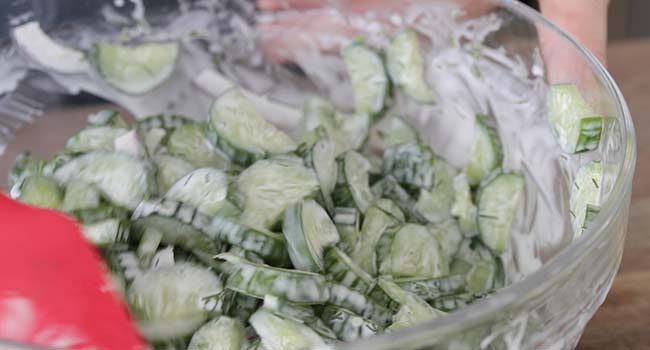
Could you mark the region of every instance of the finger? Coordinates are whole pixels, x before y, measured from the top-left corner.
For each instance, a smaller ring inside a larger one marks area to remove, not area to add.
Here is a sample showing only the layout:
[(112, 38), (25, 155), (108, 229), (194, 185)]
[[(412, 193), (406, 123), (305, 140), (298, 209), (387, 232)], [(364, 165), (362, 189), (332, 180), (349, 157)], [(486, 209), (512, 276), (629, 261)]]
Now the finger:
[[(558, 0), (545, 0), (540, 2), (542, 13), (549, 19), (570, 34), (588, 49), (605, 65), (606, 61), (607, 17), (607, 0), (575, 0), (570, 2)], [(578, 84), (585, 88), (593, 83), (593, 75), (587, 61), (564, 38), (548, 29), (539, 27), (541, 49), (547, 68), (549, 82), (554, 84), (570, 82)]]

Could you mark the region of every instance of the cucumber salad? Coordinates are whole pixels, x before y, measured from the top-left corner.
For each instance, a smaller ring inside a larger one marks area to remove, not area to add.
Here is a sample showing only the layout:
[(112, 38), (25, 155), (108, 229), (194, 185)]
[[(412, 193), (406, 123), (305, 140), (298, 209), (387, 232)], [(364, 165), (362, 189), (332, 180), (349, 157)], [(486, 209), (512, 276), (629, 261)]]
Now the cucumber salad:
[[(63, 211), (78, 221), (84, 235), (101, 252), (116, 288), (127, 303), (142, 334), (156, 349), (283, 350), (313, 349), (398, 330), (446, 315), (487, 297), (507, 284), (502, 256), (508, 251), (511, 231), (526, 190), (526, 176), (504, 166), (504, 152), (493, 115), (476, 115), (468, 163), (460, 169), (452, 166), (419, 136), (419, 132), (391, 108), (396, 92), (421, 105), (436, 104), (436, 95), (425, 78), (425, 66), (417, 32), (403, 29), (382, 51), (360, 40), (343, 47), (340, 54), (353, 90), (354, 110), (345, 112), (323, 97), (311, 96), (303, 106), (299, 130), (290, 134), (264, 119), (247, 90), (234, 86), (219, 95), (203, 118), (166, 114), (148, 116), (130, 124), (115, 110), (101, 110), (89, 116), (87, 126), (67, 141), (65, 148), (50, 160), (38, 160), (26, 151), (17, 159), (10, 173), (10, 196), (33, 205)], [(172, 43), (148, 43), (132, 46), (97, 44), (87, 63), (107, 85), (127, 94), (141, 94), (169, 79), (180, 48)], [(598, 146), (605, 118), (596, 116), (575, 86), (567, 84), (550, 87), (549, 120), (561, 148), (568, 153), (589, 152)], [(578, 236), (599, 210), (602, 164), (593, 161), (578, 170), (570, 202), (574, 231)], [(84, 59), (80, 53), (54, 48), (51, 52), (76, 60)]]

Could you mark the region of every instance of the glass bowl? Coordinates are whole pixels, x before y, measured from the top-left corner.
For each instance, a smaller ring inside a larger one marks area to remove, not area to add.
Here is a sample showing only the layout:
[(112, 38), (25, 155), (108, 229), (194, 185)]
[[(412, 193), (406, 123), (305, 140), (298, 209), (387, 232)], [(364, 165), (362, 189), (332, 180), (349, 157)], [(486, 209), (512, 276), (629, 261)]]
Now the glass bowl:
[[(45, 159), (63, 147), (65, 140), (84, 126), (86, 115), (105, 107), (119, 108), (135, 118), (156, 113), (179, 113), (203, 119), (212, 100), (233, 82), (249, 90), (266, 118), (289, 132), (296, 126), (300, 105), (310, 93), (328, 96), (342, 111), (351, 109), (351, 92), (338, 55), (338, 45), (362, 34), (370, 44), (381, 47), (396, 30), (409, 25), (428, 38), (426, 47), (427, 77), (439, 97), (436, 107), (425, 107), (398, 100), (403, 116), (422, 131), (425, 140), (454, 166), (462, 165), (468, 139), (465, 116), (480, 113), (492, 115), (504, 142), (506, 167), (527, 174), (525, 202), (503, 261), (509, 269), (508, 286), (495, 294), (441, 318), (401, 331), (336, 346), (340, 349), (406, 350), (413, 349), (575, 349), (585, 326), (605, 298), (619, 266), (625, 238), (635, 157), (634, 131), (627, 104), (609, 73), (588, 50), (532, 9), (512, 0), (469, 1), (436, 0), (398, 3), (385, 1), (386, 8), (363, 11), (342, 1), (327, 1), (327, 11), (283, 12), (279, 14), (261, 13), (251, 1), (169, 1), (129, 2), (56, 0), (11, 2), (0, 6), (8, 18), (0, 27), (0, 93), (0, 190), (15, 156), (26, 148)], [(30, 57), (13, 40), (11, 29), (35, 19), (47, 34), (63, 44), (87, 51), (95, 40), (180, 40), (184, 52), (173, 76), (151, 92), (131, 97), (98, 82), (93, 69), (74, 74), (57, 72)], [(556, 143), (548, 142), (551, 131), (546, 115), (546, 95), (550, 84), (575, 83), (597, 113), (608, 117), (598, 150), (573, 156), (562, 153)], [(569, 226), (568, 193), (577, 167), (596, 158), (613, 170), (603, 173), (602, 209), (585, 232), (577, 238)], [(291, 17), (303, 20), (279, 29), (271, 23)], [(7, 338), (7, 346), (20, 347)]]

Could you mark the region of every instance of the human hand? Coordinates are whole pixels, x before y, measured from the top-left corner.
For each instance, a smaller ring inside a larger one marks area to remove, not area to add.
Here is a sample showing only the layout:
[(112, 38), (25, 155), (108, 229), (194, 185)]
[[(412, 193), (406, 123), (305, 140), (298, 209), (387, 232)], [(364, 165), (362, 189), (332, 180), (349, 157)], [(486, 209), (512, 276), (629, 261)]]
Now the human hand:
[[(274, 16), (272, 21), (260, 23), (260, 30), (264, 34), (264, 48), (271, 59), (278, 61), (290, 61), (294, 59), (293, 54), (301, 48), (316, 45), (319, 50), (327, 52), (337, 51), (342, 43), (360, 33), (361, 29), (337, 16), (333, 16), (326, 6), (333, 6), (346, 13), (360, 13), (379, 10), (384, 14), (396, 14), (401, 15), (408, 6), (414, 2), (409, 0), (334, 0), (330, 1), (312, 0), (258, 0), (258, 6), (261, 10), (283, 14)], [(606, 62), (607, 18), (608, 0), (540, 0), (541, 12), (552, 21), (571, 34), (586, 47), (605, 65)], [(558, 83), (571, 81), (580, 84), (591, 74), (582, 57), (562, 38), (541, 25), (539, 31), (541, 49), (547, 66), (549, 82)], [(457, 2), (461, 8), (467, 9), (466, 17), (474, 17), (488, 12), (494, 6), (492, 1), (482, 1), (462, 0)], [(390, 29), (393, 24), (386, 15), (381, 23)], [(323, 41), (317, 39), (326, 36)]]

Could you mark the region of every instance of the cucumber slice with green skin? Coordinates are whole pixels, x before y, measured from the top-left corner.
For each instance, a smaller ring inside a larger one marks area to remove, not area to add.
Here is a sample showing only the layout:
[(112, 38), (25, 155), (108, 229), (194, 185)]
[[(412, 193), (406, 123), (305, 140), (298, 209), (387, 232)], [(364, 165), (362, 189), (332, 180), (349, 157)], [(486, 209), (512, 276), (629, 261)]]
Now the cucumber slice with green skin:
[(336, 225), (341, 241), (336, 245), (342, 250), (349, 254), (353, 251), (353, 247), (357, 244), (360, 239), (360, 231), (358, 225), (340, 225)]
[(491, 290), (498, 285), (503, 283), (503, 276), (499, 276), (500, 270), (500, 261), (494, 257), (490, 250), (479, 241), (475, 239), (465, 239), (461, 244), (454, 260), (451, 271), (452, 274), (464, 274), (468, 292), (473, 293), (477, 293)]
[(244, 326), (239, 320), (224, 316), (220, 316), (203, 325), (193, 334), (187, 350), (241, 350), (246, 343), (246, 332)]
[(337, 284), (330, 284), (330, 297), (327, 303), (347, 309), (363, 317), (372, 321), (381, 327), (387, 326), (390, 322), (392, 315), (392, 311), (389, 309), (375, 302), (371, 299), (363, 294), (353, 290), (345, 286)]
[(202, 124), (196, 123), (188, 123), (177, 128), (171, 133), (167, 142), (167, 148), (170, 154), (177, 156), (183, 157), (196, 167), (213, 167), (218, 169), (227, 170), (233, 168), (227, 155), (214, 147), (207, 137), (205, 128)]
[(390, 175), (378, 182), (373, 187), (373, 193), (375, 190), (383, 196), (392, 200), (392, 201), (399, 209), (405, 213), (409, 221), (424, 224), (430, 223), (416, 208), (416, 202), (404, 188)]
[(503, 173), (497, 175), (482, 186), (478, 198), (478, 226), (482, 241), (497, 255), (503, 253), (506, 249), (510, 234), (510, 229), (514, 219), (515, 211), (522, 195), (524, 188), (524, 180), (521, 175), (514, 173)]
[(587, 227), (590, 223), (595, 217), (600, 212), (601, 208), (600, 206), (590, 205), (589, 204), (586, 206), (586, 210), (585, 219), (582, 228), (583, 232)]
[(36, 175), (25, 178), (20, 187), (20, 194), (18, 198), (20, 201), (31, 205), (49, 209), (58, 209), (61, 207), (63, 200), (63, 193), (57, 182), (52, 177), (40, 175)]
[(229, 181), (227, 176), (223, 171), (212, 168), (197, 169), (186, 175), (175, 183), (167, 192), (164, 197), (186, 203), (196, 207), (200, 211), (209, 216), (214, 216), (224, 205), (227, 197)]
[(418, 323), (425, 322), (443, 316), (444, 313), (431, 307), (426, 301), (414, 294), (406, 291), (399, 286), (393, 281), (385, 277), (378, 278), (378, 285), (389, 297), (400, 305), (398, 312), (393, 317), (393, 323), (386, 330), (396, 330), (408, 327)]
[(69, 184), (65, 190), (65, 194), (63, 198), (63, 202), (60, 209), (67, 212), (71, 212), (76, 210), (96, 208), (100, 205), (101, 197), (99, 192), (92, 186), (81, 181), (74, 181)]
[(340, 239), (335, 226), (324, 209), (313, 200), (305, 200), (287, 209), (285, 212), (283, 224), (283, 232), (285, 237), (290, 258), (295, 268), (301, 270), (315, 272), (322, 272), (324, 268), (323, 257), (323, 251), (326, 247), (337, 243)]
[(20, 49), (31, 59), (43, 67), (60, 73), (69, 74), (85, 73), (88, 69), (89, 65), (83, 52), (61, 45), (48, 36), (41, 28), (38, 22), (32, 21), (16, 27), (12, 30), (13, 38)]
[(298, 138), (301, 143), (305, 143), (311, 146), (321, 138), (319, 134), (324, 130), (335, 146), (339, 147), (340, 142), (347, 142), (342, 139), (337, 131), (337, 127), (335, 123), (335, 116), (337, 112), (334, 106), (328, 101), (316, 96), (311, 96), (304, 104), (302, 110), (302, 117), (299, 125), (300, 135)]
[(138, 120), (135, 125), (138, 130), (143, 131), (148, 131), (154, 129), (162, 129), (168, 132), (172, 132), (177, 129), (187, 124), (196, 123), (191, 119), (182, 115), (166, 114), (156, 114)]
[(228, 253), (241, 257), (245, 259), (254, 263), (260, 264), (264, 264), (264, 260), (257, 254), (253, 252), (244, 249), (238, 246), (234, 245), (233, 244), (228, 251)]
[(393, 83), (411, 97), (420, 103), (429, 104), (433, 103), (434, 99), (432, 91), (425, 81), (423, 56), (421, 54), (419, 41), (417, 33), (411, 29), (407, 29), (397, 34), (392, 40), (386, 52), (386, 62), (387, 70)]
[(326, 305), (323, 312), (322, 317), (326, 324), (328, 326), (332, 329), (337, 338), (342, 341), (352, 341), (377, 334), (382, 329), (373, 322), (355, 314), (350, 310), (332, 305)]
[(335, 121), (341, 137), (346, 140), (344, 146), (344, 147), (337, 149), (337, 155), (350, 150), (358, 150), (365, 142), (367, 138), (371, 122), (371, 118), (369, 114), (365, 113), (357, 113), (349, 115), (345, 115), (338, 112), (335, 116)]
[(147, 168), (143, 162), (127, 155), (113, 153), (91, 152), (70, 161), (55, 172), (54, 177), (61, 184), (66, 185), (73, 181), (83, 181), (96, 187), (108, 200), (117, 205), (133, 209), (144, 199), (148, 196), (149, 189)]
[(106, 220), (89, 224), (84, 224), (82, 227), (82, 232), (87, 240), (98, 247), (109, 247), (118, 243), (127, 243), (129, 236), (129, 232), (128, 225), (119, 219), (108, 219)]
[(384, 63), (378, 53), (362, 44), (357, 43), (344, 47), (341, 52), (353, 89), (355, 107), (357, 112), (372, 114), (376, 114), (383, 109), (385, 100), (388, 90), (389, 83), (384, 66)]
[(444, 296), (457, 294), (465, 292), (467, 287), (465, 276), (461, 275), (450, 275), (437, 278), (429, 279), (418, 278), (400, 279), (394, 281), (406, 291), (414, 294), (426, 301), (432, 300)]
[(373, 201), (374, 197), (369, 186), (368, 172), (370, 165), (366, 159), (358, 153), (353, 151), (345, 152), (342, 161), (342, 171), (339, 175), (339, 183), (336, 188), (333, 195), (335, 203), (339, 206), (347, 206), (351, 205), (359, 209), (360, 213), (365, 213), (368, 208)]
[(270, 294), (294, 303), (304, 305), (321, 304), (329, 300), (330, 294), (325, 277), (318, 274), (297, 270), (276, 268), (266, 265), (256, 264), (228, 253), (223, 253), (215, 257), (233, 265), (233, 270), (228, 279), (226, 285), (231, 290), (256, 298), (263, 299), (265, 295)]
[(166, 43), (147, 43), (135, 46), (125, 46), (109, 43), (102, 43), (95, 45), (92, 55), (92, 61), (101, 78), (118, 91), (128, 94), (142, 94), (152, 90), (167, 80), (174, 72), (180, 49), (178, 43), (174, 42)]
[(444, 276), (449, 272), (449, 262), (445, 261), (439, 242), (436, 239), (424, 226), (408, 223), (396, 229), (384, 233), (377, 244), (377, 258), (379, 266), (379, 273), (382, 275), (390, 275), (394, 277), (410, 277), (433, 278)]
[(601, 205), (601, 189), (603, 168), (601, 162), (597, 161), (592, 161), (581, 166), (575, 175), (571, 189), (570, 202), (570, 212), (572, 221), (573, 231), (576, 238), (582, 234), (586, 225), (588, 216), (593, 217), (594, 207)]
[(434, 184), (434, 178), (436, 171), (434, 167), (435, 155), (429, 146), (422, 144), (409, 143), (400, 145), (387, 149), (384, 155), (384, 160), (382, 172), (384, 176), (391, 175), (399, 183), (409, 189), (430, 189)]
[(377, 262), (376, 249), (378, 241), (387, 229), (398, 224), (398, 220), (377, 206), (373, 206), (367, 211), (358, 242), (354, 246), (350, 256), (355, 263), (364, 271), (373, 276), (377, 275)]
[(340, 249), (335, 247), (328, 247), (325, 251), (324, 259), (326, 272), (332, 279), (338, 283), (363, 294), (369, 294), (375, 286), (376, 282), (372, 276), (365, 271)]
[(315, 331), (325, 339), (330, 340), (334, 340), (338, 337), (333, 331), (324, 324), (322, 320), (317, 317), (312, 307), (292, 304), (286, 301), (271, 295), (266, 295), (264, 298), (263, 308), (267, 309), (280, 316), (288, 318), (308, 326)]
[(495, 129), (489, 126), (486, 121), (487, 116), (477, 115), (476, 117), (474, 139), (471, 147), (469, 160), (464, 169), (469, 184), (475, 186), (479, 184), (481, 180), (497, 168), (501, 166), (503, 155), (502, 146)]
[(90, 115), (88, 117), (87, 121), (88, 127), (110, 127), (117, 128), (126, 129), (130, 126), (128, 124), (119, 112), (114, 110), (109, 109), (105, 109)]
[(137, 249), (136, 254), (139, 259), (141, 265), (144, 269), (148, 269), (151, 265), (153, 259), (163, 238), (163, 233), (156, 229), (152, 227), (147, 227), (144, 231), (141, 238)]
[(13, 198), (18, 198), (20, 194), (22, 184), (25, 179), (31, 176), (37, 175), (48, 176), (52, 176), (56, 170), (69, 161), (69, 156), (65, 155), (56, 155), (53, 160), (49, 161), (40, 160), (33, 157), (30, 152), (23, 152), (17, 156), (13, 166), (12, 167), (9, 172), (8, 185), (10, 189), (10, 196)]
[(216, 216), (210, 220), (208, 224), (201, 228), (205, 232), (211, 237), (229, 244), (238, 246), (246, 250), (257, 254), (268, 262), (278, 264), (282, 264), (288, 260), (286, 245), (285, 241), (282, 235), (262, 229), (256, 229), (248, 227), (239, 223), (234, 219), (221, 216)]
[(233, 88), (221, 95), (211, 106), (209, 114), (209, 122), (211, 129), (216, 135), (216, 145), (229, 156), (235, 162), (243, 165), (247, 165), (270, 154), (280, 154), (292, 152), (296, 149), (296, 145), (288, 136), (264, 119), (239, 89)]
[(101, 126), (99, 127), (93, 127), (82, 130), (67, 141), (65, 148), (67, 152), (75, 154), (91, 152), (92, 151), (115, 151), (115, 140), (129, 132), (128, 129), (110, 127), (108, 126)]
[(472, 237), (478, 235), (477, 218), (477, 210), (476, 205), (472, 202), (470, 186), (464, 173), (461, 173), (453, 178), (454, 197), (454, 201), (450, 209), (452, 215), (457, 218), (460, 229), (466, 237)]
[(463, 239), (463, 236), (456, 221), (451, 219), (445, 221), (428, 225), (426, 226), (439, 243), (445, 261), (451, 262), (459, 248), (460, 244)]
[(129, 215), (129, 211), (127, 209), (106, 204), (102, 202), (98, 207), (85, 209), (80, 209), (72, 211), (71, 214), (80, 222), (86, 224), (94, 223), (102, 221), (109, 219), (116, 218), (123, 220), (127, 220)]
[(308, 162), (314, 170), (319, 181), (321, 192), (326, 209), (331, 212), (334, 208), (334, 203), (332, 197), (332, 192), (333, 192), (337, 182), (338, 170), (338, 164), (336, 161), (335, 146), (328, 138), (322, 138), (312, 148)]
[(214, 255), (218, 253), (220, 246), (214, 239), (207, 234), (205, 228), (210, 222), (209, 218), (200, 212), (195, 207), (183, 203), (167, 199), (163, 199), (157, 202), (143, 201), (135, 210), (132, 217), (132, 221), (135, 228), (143, 232), (148, 228), (154, 228), (163, 234), (162, 238), (162, 242), (169, 245), (178, 245), (189, 251), (198, 251)]
[(313, 330), (307, 326), (294, 321), (286, 317), (280, 316), (268, 310), (261, 308), (251, 316), (249, 321), (261, 339), (262, 344), (265, 350), (290, 350), (311, 349), (325, 344), (322, 338)]
[(403, 144), (411, 143), (418, 140), (419, 136), (416, 131), (401, 118), (397, 116), (387, 115), (374, 124), (370, 129), (367, 143), (364, 147), (364, 155), (373, 155), (381, 157), (387, 149)]
[(434, 183), (430, 189), (420, 189), (418, 197), (414, 207), (428, 222), (441, 222), (447, 220), (450, 216), (450, 209), (454, 200), (454, 195), (453, 182), (451, 174), (451, 167), (441, 158), (437, 157), (433, 165), (434, 171)]
[(260, 306), (260, 300), (246, 295), (230, 291), (229, 291), (232, 295), (228, 312), (228, 315), (239, 320), (244, 323), (248, 323), (250, 317)]
[(235, 195), (237, 199), (236, 204), (243, 208), (241, 219), (242, 223), (254, 228), (269, 228), (276, 224), (282, 216), (286, 208), (315, 193), (318, 189), (318, 180), (314, 171), (303, 166), (301, 159), (272, 159), (258, 161), (240, 174), (235, 183), (236, 191)]
[(447, 312), (451, 312), (464, 307), (472, 303), (475, 299), (473, 295), (466, 293), (460, 294), (441, 297), (437, 299), (431, 300), (431, 305), (435, 308)]
[(549, 93), (549, 101), (548, 105), (550, 122), (560, 145), (565, 152), (572, 153), (578, 153), (592, 150), (598, 147), (604, 123), (604, 118), (595, 114), (576, 86), (572, 84), (560, 84), (551, 86)]
[(184, 158), (172, 156), (164, 154), (156, 154), (153, 159), (156, 170), (156, 175), (157, 193), (162, 194), (166, 193), (170, 188), (182, 178), (193, 171), (196, 168)]
[(138, 322), (139, 329), (146, 338), (153, 341), (171, 339), (190, 335), (206, 321), (210, 312), (218, 311), (221, 307), (220, 300), (213, 297), (221, 295), (223, 288), (221, 280), (212, 272), (207, 269), (188, 263), (181, 262), (169, 267), (164, 267), (150, 270), (134, 279), (127, 291), (127, 298), (130, 308)]

